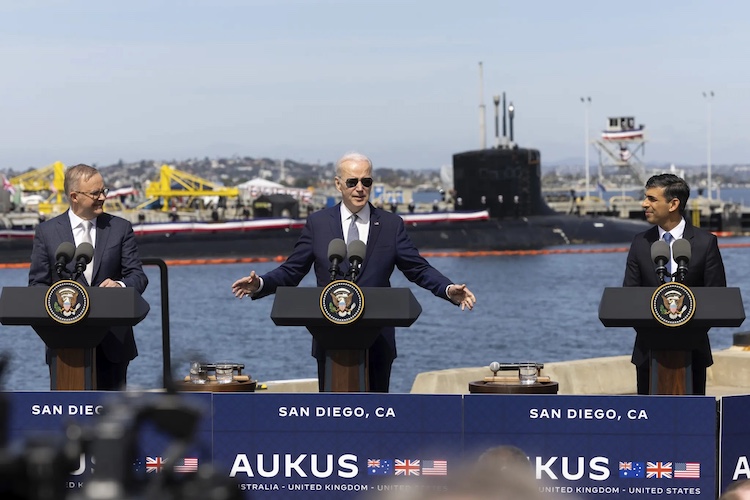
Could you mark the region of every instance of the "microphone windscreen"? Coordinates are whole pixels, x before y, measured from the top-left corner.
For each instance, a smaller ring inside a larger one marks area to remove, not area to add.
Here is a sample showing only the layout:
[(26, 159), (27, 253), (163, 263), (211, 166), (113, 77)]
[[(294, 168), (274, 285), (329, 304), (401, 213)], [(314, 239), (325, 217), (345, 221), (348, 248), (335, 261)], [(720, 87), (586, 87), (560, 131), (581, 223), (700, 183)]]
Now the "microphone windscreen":
[(350, 262), (356, 258), (359, 262), (363, 262), (366, 251), (366, 244), (362, 241), (357, 239), (350, 242), (348, 248), (348, 253)]
[(62, 257), (66, 263), (70, 262), (72, 258), (73, 259), (76, 249), (74, 244), (70, 242), (62, 242), (57, 248), (55, 255), (55, 260), (60, 260)]
[(336, 259), (343, 261), (346, 255), (347, 251), (346, 244), (343, 239), (338, 238), (330, 241), (328, 248), (328, 255), (329, 261)]
[(651, 249), (651, 259), (655, 262), (661, 259), (667, 261), (669, 260), (670, 250), (669, 246), (666, 242), (662, 240), (658, 240), (652, 244)]
[(92, 260), (94, 253), (94, 248), (90, 243), (84, 242), (79, 245), (76, 249), (74, 258), (76, 262), (80, 259), (84, 259), (87, 265)]
[(691, 245), (687, 240), (683, 239), (677, 239), (673, 244), (672, 249), (675, 262), (679, 260), (686, 260), (689, 262), (691, 258)]

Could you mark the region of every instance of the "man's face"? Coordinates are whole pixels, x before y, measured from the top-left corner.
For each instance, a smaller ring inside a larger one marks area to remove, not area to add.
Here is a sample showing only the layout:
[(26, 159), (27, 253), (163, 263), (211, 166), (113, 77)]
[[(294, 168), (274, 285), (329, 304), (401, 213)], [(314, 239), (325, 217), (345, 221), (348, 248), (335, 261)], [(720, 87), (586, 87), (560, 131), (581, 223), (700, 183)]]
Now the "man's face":
[(647, 190), (642, 206), (645, 210), (645, 215), (648, 222), (660, 226), (664, 228), (679, 210), (679, 201), (676, 197), (667, 202), (665, 195), (665, 188), (661, 187), (652, 187)]
[[(372, 172), (368, 162), (364, 161), (348, 160), (341, 165), (341, 174), (335, 178), (336, 189), (342, 193), (342, 201), (347, 208), (353, 213), (359, 212), (368, 202), (372, 185), (365, 187), (362, 182), (363, 177), (372, 181)], [(348, 187), (347, 180), (351, 183), (357, 181), (353, 187)]]
[[(107, 196), (100, 192), (105, 188), (102, 176), (98, 173), (87, 180), (81, 180), (77, 186), (74, 186), (70, 194), (70, 205), (74, 213), (83, 219), (90, 220), (103, 213), (103, 205)], [(90, 193), (97, 193), (101, 193), (97, 196)]]

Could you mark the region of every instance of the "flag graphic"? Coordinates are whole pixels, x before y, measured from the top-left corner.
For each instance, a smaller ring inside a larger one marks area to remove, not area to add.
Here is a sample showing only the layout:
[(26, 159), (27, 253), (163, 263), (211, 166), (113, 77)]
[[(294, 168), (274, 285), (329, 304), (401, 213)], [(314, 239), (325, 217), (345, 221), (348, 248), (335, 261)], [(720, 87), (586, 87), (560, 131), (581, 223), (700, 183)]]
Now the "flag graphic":
[(700, 478), (700, 463), (694, 462), (675, 462), (674, 467), (674, 478), (691, 478), (696, 479)]
[(420, 460), (411, 460), (407, 459), (405, 460), (395, 459), (395, 475), (404, 475), (408, 476), (413, 475), (417, 476), (420, 475)]
[(367, 464), (368, 475), (389, 475), (393, 474), (393, 464), (392, 460), (382, 459), (368, 459)]
[(421, 474), (424, 476), (430, 475), (435, 476), (443, 476), (447, 475), (447, 460), (423, 460), (422, 465)]
[(161, 472), (165, 464), (163, 457), (146, 457), (146, 473), (156, 473)]
[(645, 473), (644, 462), (619, 462), (619, 477), (624, 478), (645, 478)]
[(672, 478), (672, 462), (647, 462), (646, 468), (646, 472), (647, 478)]
[(174, 468), (175, 472), (184, 473), (197, 472), (198, 468), (198, 458), (190, 457), (186, 457), (180, 461), (175, 464)]
[(15, 189), (14, 187), (7, 178), (3, 175), (3, 189), (13, 194), (15, 193)]

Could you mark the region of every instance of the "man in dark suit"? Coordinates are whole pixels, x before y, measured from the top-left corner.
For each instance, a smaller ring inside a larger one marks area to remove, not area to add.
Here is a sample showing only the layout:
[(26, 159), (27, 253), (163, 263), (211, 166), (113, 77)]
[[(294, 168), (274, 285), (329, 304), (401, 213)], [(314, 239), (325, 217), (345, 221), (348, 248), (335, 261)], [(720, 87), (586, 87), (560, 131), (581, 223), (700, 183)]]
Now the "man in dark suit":
[[(55, 270), (57, 247), (64, 242), (70, 242), (77, 246), (84, 242), (90, 242), (94, 247), (94, 257), (77, 281), (86, 286), (113, 287), (133, 287), (141, 294), (145, 291), (148, 281), (139, 258), (134, 234), (131, 224), (127, 220), (102, 212), (108, 190), (99, 171), (87, 165), (79, 164), (68, 169), (65, 173), (64, 188), (70, 207), (66, 212), (38, 226), (35, 233), (29, 273), (29, 286), (49, 286), (59, 279)], [(111, 327), (96, 351), (96, 386), (98, 390), (118, 390), (126, 384), (128, 362), (138, 356), (132, 327)], [(67, 268), (70, 273), (74, 272), (75, 263), (71, 262)], [(48, 364), (51, 357), (49, 351), (47, 357)]]
[[(319, 287), (330, 283), (328, 247), (332, 239), (345, 239), (347, 244), (354, 239), (360, 239), (368, 246), (356, 284), (362, 287), (390, 287), (390, 277), (395, 267), (399, 268), (409, 280), (430, 291), (435, 295), (471, 310), (476, 300), (465, 284), (455, 284), (430, 265), (419, 253), (407, 235), (402, 218), (397, 215), (375, 207), (369, 201), (372, 183), (372, 163), (366, 156), (351, 152), (337, 162), (335, 185), (342, 195), (342, 203), (309, 215), (305, 227), (291, 254), (284, 264), (262, 276), (255, 275), (255, 271), (232, 284), (232, 293), (239, 298), (249, 296), (255, 299), (273, 294), (278, 286), (297, 286), (313, 265)], [(396, 357), (395, 328), (384, 328), (368, 351), (368, 372), (371, 392), (388, 392), (391, 366)], [(322, 392), (325, 352), (313, 343), (313, 355), (318, 361), (319, 387)], [(343, 273), (347, 271), (345, 263)]]
[[(647, 182), (643, 205), (647, 221), (656, 225), (652, 228), (635, 236), (629, 251), (623, 286), (657, 287), (661, 284), (655, 271), (655, 265), (651, 258), (651, 245), (658, 240), (667, 240), (671, 243), (682, 237), (692, 245), (689, 269), (684, 282), (689, 287), (726, 287), (725, 271), (716, 236), (707, 231), (692, 226), (684, 216), (690, 192), (688, 184), (682, 179), (672, 174), (653, 175)], [(652, 329), (638, 328), (631, 362), (636, 365), (638, 394), (649, 394), (649, 353), (646, 343), (649, 335), (659, 334)], [(705, 394), (706, 378), (706, 368), (713, 363), (707, 331), (703, 333), (700, 347), (692, 352), (693, 394)], [(673, 260), (669, 269), (674, 273), (676, 266)]]

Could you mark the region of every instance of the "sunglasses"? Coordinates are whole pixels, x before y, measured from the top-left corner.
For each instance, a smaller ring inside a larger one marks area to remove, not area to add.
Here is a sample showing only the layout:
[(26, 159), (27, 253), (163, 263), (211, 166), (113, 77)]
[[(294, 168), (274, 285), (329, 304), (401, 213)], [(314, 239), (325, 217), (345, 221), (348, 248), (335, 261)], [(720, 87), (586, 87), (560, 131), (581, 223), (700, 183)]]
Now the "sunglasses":
[(362, 183), (363, 187), (368, 188), (372, 186), (373, 182), (373, 178), (369, 177), (365, 177), (360, 179), (356, 178), (349, 178), (345, 180), (345, 185), (346, 183), (347, 188), (355, 188), (360, 181)]

